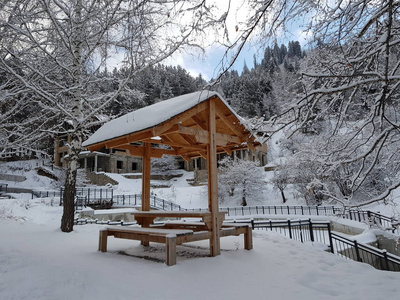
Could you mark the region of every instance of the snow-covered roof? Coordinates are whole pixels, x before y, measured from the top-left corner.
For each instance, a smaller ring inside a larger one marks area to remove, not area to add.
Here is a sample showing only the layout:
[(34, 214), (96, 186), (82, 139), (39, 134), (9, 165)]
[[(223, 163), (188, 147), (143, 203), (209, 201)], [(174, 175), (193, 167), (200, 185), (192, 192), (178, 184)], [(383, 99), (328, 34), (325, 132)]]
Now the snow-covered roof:
[[(187, 94), (156, 103), (151, 105), (129, 113), (113, 120), (105, 124), (83, 143), (84, 147), (109, 140), (135, 132), (147, 129), (162, 123), (174, 117), (175, 116), (188, 110), (211, 97), (216, 96), (220, 98), (229, 109), (230, 107), (217, 92), (211, 91), (200, 91), (188, 94)], [(232, 113), (237, 116), (233, 110), (231, 109)]]

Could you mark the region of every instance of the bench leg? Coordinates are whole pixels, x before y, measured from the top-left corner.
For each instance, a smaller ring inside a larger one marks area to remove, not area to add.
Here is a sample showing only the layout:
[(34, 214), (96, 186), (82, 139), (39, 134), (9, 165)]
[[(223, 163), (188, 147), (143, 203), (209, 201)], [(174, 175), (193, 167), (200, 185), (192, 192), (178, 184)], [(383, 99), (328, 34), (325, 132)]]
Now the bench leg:
[(99, 244), (98, 251), (105, 252), (107, 252), (107, 239), (108, 237), (107, 230), (100, 230), (99, 233)]
[(141, 245), (144, 246), (149, 246), (149, 241), (141, 241)]
[(172, 235), (174, 236), (166, 236), (166, 264), (169, 266), (175, 265), (176, 263), (176, 235)]
[(248, 250), (249, 250), (253, 249), (252, 232), (252, 228), (249, 226), (244, 234), (244, 248)]

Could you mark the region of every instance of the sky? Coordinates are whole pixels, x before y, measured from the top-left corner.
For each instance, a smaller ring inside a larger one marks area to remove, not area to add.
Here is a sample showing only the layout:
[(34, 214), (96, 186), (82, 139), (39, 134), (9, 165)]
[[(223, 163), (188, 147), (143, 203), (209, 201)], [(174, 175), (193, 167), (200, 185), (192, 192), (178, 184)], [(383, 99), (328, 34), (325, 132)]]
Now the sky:
[[(206, 49), (204, 55), (198, 54), (177, 53), (172, 59), (167, 61), (167, 64), (176, 65), (180, 65), (189, 72), (192, 76), (197, 77), (200, 73), (207, 81), (217, 77), (219, 73), (222, 59), (225, 51), (222, 47), (213, 46)], [(264, 54), (264, 50), (266, 46), (273, 46), (273, 41), (264, 47), (262, 43), (255, 43), (247, 44), (242, 51), (231, 69), (237, 70), (241, 74), (245, 63), (250, 70), (253, 66), (254, 56), (256, 56), (257, 62), (261, 62)], [(301, 44), (302, 48), (307, 48), (308, 38), (307, 34), (303, 32), (299, 27), (291, 33), (277, 38), (278, 45), (284, 44), (286, 47), (289, 41), (297, 41)]]
[[(225, 48), (216, 42), (220, 39), (222, 29), (217, 32), (209, 32), (195, 43), (199, 45), (203, 43), (203, 51), (185, 48), (177, 52), (171, 57), (163, 61), (164, 65), (180, 66), (187, 70), (192, 76), (196, 77), (201, 74), (204, 79), (209, 80), (217, 77), (221, 70), (221, 63), (224, 58)], [(273, 46), (275, 40), (280, 46), (283, 42), (287, 47), (288, 41), (299, 41), (303, 49), (309, 41), (309, 36), (302, 28), (300, 20), (296, 20), (287, 25), (285, 32), (280, 31), (276, 37), (267, 42), (253, 39), (246, 44), (231, 69), (237, 70), (241, 74), (245, 63), (251, 70), (254, 62), (254, 56), (256, 56), (257, 62), (261, 61), (266, 46)], [(246, 4), (239, 6), (242, 1), (231, 1), (230, 13), (226, 22), (226, 27), (230, 41), (234, 41), (240, 33), (245, 27), (243, 24), (251, 13)], [(121, 61), (123, 55), (120, 53), (116, 53), (107, 61), (111, 67), (118, 66)], [(228, 1), (214, 1), (217, 8), (215, 14), (217, 16), (227, 10), (227, 5)], [(230, 59), (232, 55), (228, 55), (228, 60)], [(225, 58), (225, 65), (227, 60)]]
[[(218, 33), (215, 34), (208, 34), (205, 42), (211, 46), (205, 47), (203, 53), (197, 52), (190, 54), (181, 51), (166, 61), (166, 64), (179, 65), (186, 69), (192, 76), (198, 76), (200, 73), (207, 81), (217, 77), (220, 71), (221, 63), (226, 49), (214, 42), (219, 38)], [(241, 73), (245, 63), (250, 69), (253, 65), (255, 55), (259, 63), (263, 57), (265, 46), (272, 46), (275, 41), (280, 45), (283, 44), (287, 45), (290, 40), (299, 41), (303, 48), (306, 46), (311, 36), (305, 32), (302, 23), (308, 20), (299, 18), (290, 22), (286, 26), (285, 31), (280, 30), (275, 38), (270, 40), (266, 45), (264, 41), (257, 41), (253, 37), (245, 46), (234, 64), (232, 68)], [(246, 1), (236, 1), (215, 1), (216, 9), (216, 15), (221, 14), (227, 10), (228, 3), (230, 2), (230, 11), (226, 23), (226, 27), (230, 41), (234, 41), (240, 33), (245, 27), (244, 23), (252, 13), (248, 6)]]

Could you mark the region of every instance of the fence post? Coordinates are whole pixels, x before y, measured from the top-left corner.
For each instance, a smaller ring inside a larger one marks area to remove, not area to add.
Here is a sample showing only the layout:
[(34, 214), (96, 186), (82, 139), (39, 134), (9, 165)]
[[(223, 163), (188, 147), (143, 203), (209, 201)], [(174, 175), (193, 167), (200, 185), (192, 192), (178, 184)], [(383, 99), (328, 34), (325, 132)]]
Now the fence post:
[(331, 253), (334, 254), (333, 243), (332, 235), (331, 232), (331, 228), (330, 223), (326, 224), (328, 225), (328, 234), (330, 246)]
[(310, 238), (313, 243), (314, 241), (313, 226), (311, 218), (309, 220), (309, 224)]
[(316, 212), (318, 216), (319, 214), (319, 208), (320, 207), (316, 206)]
[(357, 261), (362, 262), (362, 260), (360, 256), (358, 244), (356, 240), (352, 241), (354, 242), (354, 246), (356, 253)]
[(292, 238), (291, 223), (291, 222), (290, 219), (287, 220), (288, 222), (289, 236), (291, 240)]
[(387, 251), (386, 249), (383, 249), (383, 253), (385, 262), (385, 266), (387, 271), (390, 271), (389, 266), (388, 260)]
[(253, 230), (255, 229), (254, 220), (253, 218), (251, 221), (251, 225)]

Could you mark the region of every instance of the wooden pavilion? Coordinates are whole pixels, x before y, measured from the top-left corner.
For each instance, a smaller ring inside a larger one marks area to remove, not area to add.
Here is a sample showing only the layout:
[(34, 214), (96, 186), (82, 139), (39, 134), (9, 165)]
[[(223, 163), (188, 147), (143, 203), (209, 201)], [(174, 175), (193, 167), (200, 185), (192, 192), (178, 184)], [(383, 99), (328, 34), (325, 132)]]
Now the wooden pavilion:
[[(82, 144), (92, 152), (104, 148), (124, 149), (129, 155), (142, 157), (143, 161), (142, 182), (142, 211), (150, 211), (150, 182), (151, 158), (166, 155), (180, 156), (186, 160), (198, 157), (202, 157), (207, 160), (208, 176), (208, 208), (211, 216), (210, 225), (210, 253), (212, 257), (220, 254), (220, 228), (224, 217), (219, 212), (217, 178), (217, 153), (229, 153), (233, 151), (248, 148), (253, 149), (258, 145), (248, 130), (242, 125), (238, 116), (223, 99), (218, 93), (210, 91), (200, 91), (163, 101), (132, 112), (106, 123)], [(142, 227), (150, 227), (150, 221), (142, 221)], [(168, 147), (159, 147), (159, 145), (167, 145)], [(146, 244), (146, 241), (142, 240), (142, 244)]]

